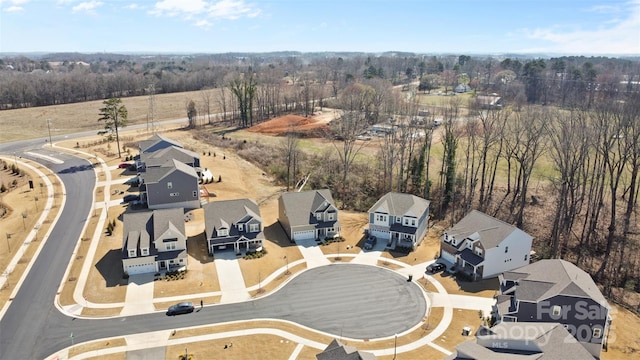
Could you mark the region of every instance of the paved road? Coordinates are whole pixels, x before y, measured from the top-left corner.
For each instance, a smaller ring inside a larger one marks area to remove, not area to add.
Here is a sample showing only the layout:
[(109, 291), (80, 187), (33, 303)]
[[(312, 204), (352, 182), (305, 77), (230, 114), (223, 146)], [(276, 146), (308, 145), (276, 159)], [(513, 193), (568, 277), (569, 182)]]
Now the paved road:
[(393, 272), (374, 266), (338, 264), (308, 270), (292, 280), (277, 293), (254, 301), (209, 307), (199, 313), (168, 318), (164, 313), (100, 320), (73, 319), (62, 314), (53, 305), (55, 294), (91, 209), (95, 173), (88, 162), (63, 153), (43, 149), (38, 140), (12, 144), (0, 144), (0, 152), (22, 154), (28, 150), (65, 160), (62, 166), (39, 158), (31, 159), (45, 164), (58, 174), (66, 188), (66, 204), (60, 217), (22, 286), (0, 322), (0, 359), (41, 359), (72, 344), (71, 333), (75, 343), (113, 336), (239, 320), (262, 318), (273, 318), (291, 321), (325, 332), (350, 338), (367, 339), (392, 336), (407, 330), (420, 322), (426, 312), (426, 303), (421, 288)]

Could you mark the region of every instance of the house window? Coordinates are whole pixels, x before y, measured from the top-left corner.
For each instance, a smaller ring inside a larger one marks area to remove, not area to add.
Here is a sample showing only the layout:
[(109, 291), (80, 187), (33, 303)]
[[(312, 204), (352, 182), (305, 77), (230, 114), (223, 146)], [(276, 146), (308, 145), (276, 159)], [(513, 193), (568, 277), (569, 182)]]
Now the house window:
[(175, 250), (176, 248), (176, 242), (169, 242), (168, 244), (167, 242), (166, 248), (168, 251), (171, 250)]
[(243, 224), (238, 224), (238, 229), (239, 231), (243, 231)]
[(217, 232), (218, 236), (228, 236), (228, 229), (219, 229)]
[(185, 259), (180, 259), (179, 262), (182, 263), (183, 263), (183, 260)]
[(136, 250), (129, 250), (129, 257), (135, 257), (136, 255)]
[(250, 224), (250, 232), (258, 232), (259, 230), (259, 224)]
[(317, 220), (321, 220), (322, 214), (320, 213), (316, 213), (316, 218)]
[(508, 253), (509, 248), (507, 245), (505, 248), (505, 253)]
[(334, 214), (332, 213), (328, 213), (328, 220), (330, 221), (334, 220)]
[(396, 217), (395, 223), (396, 222), (397, 223), (401, 223), (401, 217), (397, 216)]
[(167, 189), (172, 189), (172, 182), (167, 182)]
[(414, 219), (411, 220), (411, 225), (414, 226), (416, 226), (416, 220)]
[(171, 197), (175, 197), (179, 196), (179, 193), (178, 192), (174, 192), (169, 194)]
[(525, 254), (524, 259), (524, 261), (527, 261), (528, 259), (528, 255)]
[(596, 338), (600, 338), (602, 333), (602, 329), (600, 328), (594, 328), (593, 331), (593, 337)]
[(193, 197), (197, 197), (197, 191), (193, 191), (192, 193)]
[(479, 256), (482, 256), (482, 249), (476, 248), (475, 250), (475, 254)]
[(147, 256), (148, 254), (148, 249), (145, 248), (141, 250), (142, 254), (142, 256)]
[(561, 307), (557, 305), (556, 305), (552, 307), (552, 313), (554, 317), (560, 316), (561, 312)]

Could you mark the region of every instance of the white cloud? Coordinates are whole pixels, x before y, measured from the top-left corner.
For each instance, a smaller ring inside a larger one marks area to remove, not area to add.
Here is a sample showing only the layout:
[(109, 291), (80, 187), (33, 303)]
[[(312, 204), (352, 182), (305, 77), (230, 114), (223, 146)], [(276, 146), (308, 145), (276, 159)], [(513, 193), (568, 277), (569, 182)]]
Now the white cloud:
[(160, 16), (181, 16), (186, 19), (190, 19), (195, 15), (204, 15), (209, 18), (214, 19), (228, 19), (233, 20), (244, 16), (249, 17), (256, 17), (261, 11), (250, 4), (245, 3), (244, 0), (225, 0), (215, 1), (193, 0), (163, 0), (156, 3), (153, 10), (149, 13)]
[(541, 40), (551, 45), (529, 50), (576, 54), (640, 54), (640, 0), (627, 3), (624, 11), (627, 17), (619, 18), (620, 14), (616, 17), (597, 25), (596, 29), (567, 29), (563, 27), (556, 26), (548, 28), (540, 28), (527, 32), (527, 36), (532, 39)]
[(127, 9), (135, 10), (136, 9), (140, 9), (140, 6), (138, 4), (134, 3), (130, 4), (124, 7)]
[(197, 20), (194, 25), (197, 27), (200, 27), (206, 29), (210, 28), (212, 24), (207, 20)]
[(91, 0), (93, 1), (79, 3), (78, 5), (72, 7), (72, 13), (85, 12), (94, 14), (96, 9), (104, 4), (103, 3), (99, 1)]
[(4, 10), (7, 12), (19, 12), (24, 10), (24, 8), (19, 6), (11, 6), (7, 8)]

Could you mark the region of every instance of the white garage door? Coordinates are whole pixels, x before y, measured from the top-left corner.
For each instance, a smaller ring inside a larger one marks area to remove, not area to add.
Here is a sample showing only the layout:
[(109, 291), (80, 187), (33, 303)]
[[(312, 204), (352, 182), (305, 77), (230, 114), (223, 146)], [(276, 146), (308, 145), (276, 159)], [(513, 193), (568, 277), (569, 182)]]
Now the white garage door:
[(442, 251), (440, 255), (441, 258), (446, 261), (452, 264), (455, 264), (456, 262), (455, 256), (445, 251)]
[(127, 272), (130, 275), (140, 274), (147, 273), (155, 272), (155, 264), (153, 263), (148, 263), (146, 264), (129, 265)]
[(387, 231), (385, 231), (371, 230), (370, 233), (380, 239), (383, 239), (388, 240), (390, 237), (390, 233)]
[(314, 230), (310, 230), (308, 231), (304, 231), (294, 232), (293, 235), (294, 240), (303, 240), (314, 239), (315, 237), (315, 232)]

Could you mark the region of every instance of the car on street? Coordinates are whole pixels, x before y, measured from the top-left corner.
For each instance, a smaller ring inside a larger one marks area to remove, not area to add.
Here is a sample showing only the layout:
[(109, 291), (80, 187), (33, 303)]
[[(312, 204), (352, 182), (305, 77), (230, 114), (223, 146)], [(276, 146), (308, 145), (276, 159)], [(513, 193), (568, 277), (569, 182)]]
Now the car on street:
[(434, 274), (442, 271), (446, 269), (446, 267), (444, 264), (438, 263), (433, 263), (426, 267), (427, 274), (428, 273)]
[(132, 194), (128, 194), (123, 197), (123, 203), (127, 203), (137, 201), (140, 199), (139, 195)]
[(170, 316), (189, 313), (193, 312), (195, 308), (192, 302), (182, 302), (177, 304), (176, 304), (169, 307), (166, 314)]
[(371, 249), (375, 246), (377, 242), (377, 238), (375, 236), (371, 235), (366, 239), (364, 246), (365, 251), (366, 250), (370, 250)]

